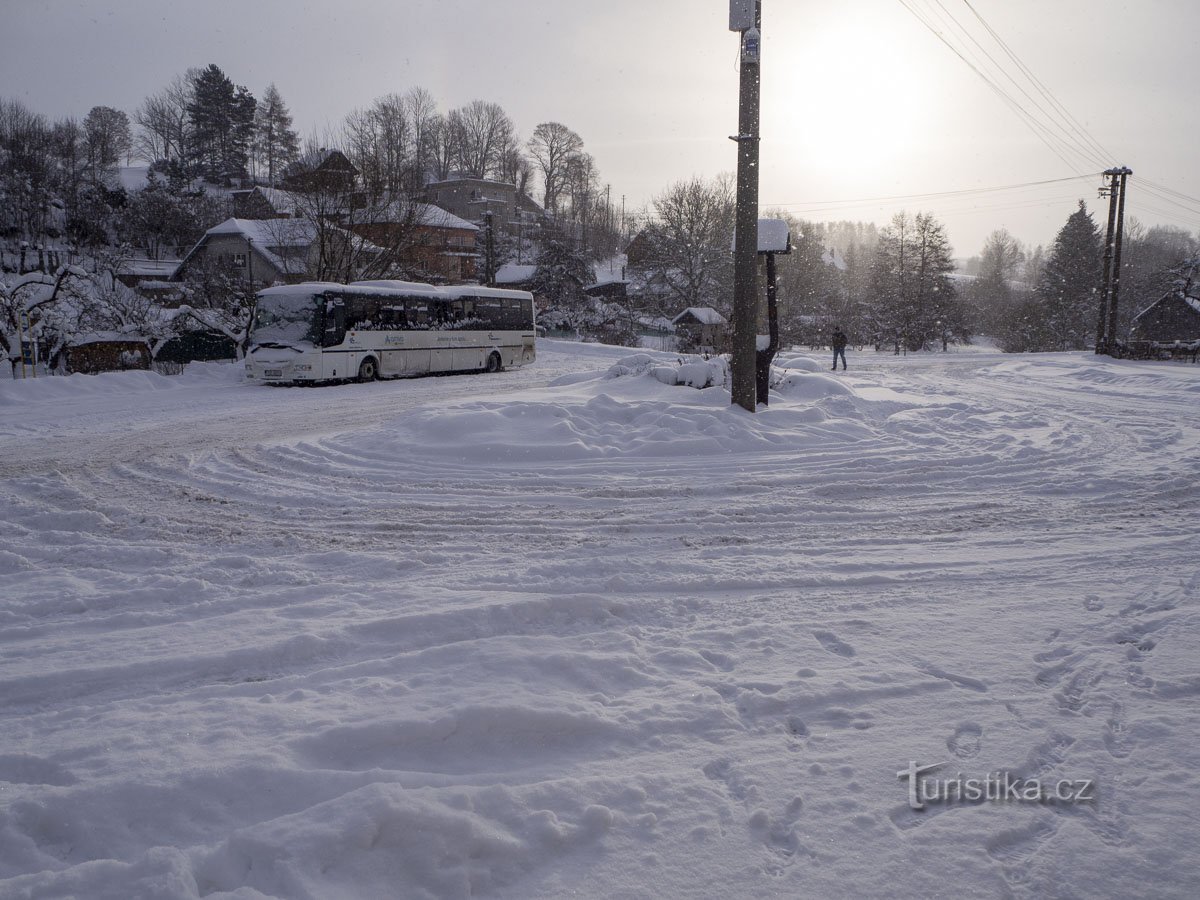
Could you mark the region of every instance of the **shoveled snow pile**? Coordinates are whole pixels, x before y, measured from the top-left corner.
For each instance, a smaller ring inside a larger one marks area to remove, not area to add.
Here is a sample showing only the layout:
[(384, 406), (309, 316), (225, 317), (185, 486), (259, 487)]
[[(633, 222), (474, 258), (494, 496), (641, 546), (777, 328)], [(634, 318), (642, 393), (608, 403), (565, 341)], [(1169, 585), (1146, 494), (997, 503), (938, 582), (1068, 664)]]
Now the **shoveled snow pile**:
[[(190, 371), (168, 390), (143, 373), (3, 385), (0, 576), (0, 897), (121, 898), (542, 897), (1191, 896), (1196, 880), (1200, 591), (1192, 510), (1200, 494), (1200, 367), (1114, 362), (1083, 354), (852, 355), (846, 374), (788, 364), (769, 407), (753, 415), (729, 406), (728, 390), (667, 385), (653, 370), (679, 367), (676, 355), (540, 341), (536, 366), (495, 374), (284, 391), (240, 382), (233, 366)], [(941, 763), (929, 776), (1091, 782), (1097, 799), (1083, 802), (930, 802), (915, 810), (902, 770)]]

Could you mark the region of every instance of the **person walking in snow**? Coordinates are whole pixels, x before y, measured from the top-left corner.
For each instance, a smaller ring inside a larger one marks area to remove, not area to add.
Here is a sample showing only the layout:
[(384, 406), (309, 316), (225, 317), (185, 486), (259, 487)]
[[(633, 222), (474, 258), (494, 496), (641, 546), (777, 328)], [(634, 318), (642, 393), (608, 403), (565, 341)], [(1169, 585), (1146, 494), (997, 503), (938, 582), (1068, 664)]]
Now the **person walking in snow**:
[(847, 343), (847, 336), (839, 327), (834, 330), (831, 341), (834, 356), (832, 369), (836, 372), (839, 356), (840, 356), (843, 370), (847, 369), (846, 362), (845, 350)]

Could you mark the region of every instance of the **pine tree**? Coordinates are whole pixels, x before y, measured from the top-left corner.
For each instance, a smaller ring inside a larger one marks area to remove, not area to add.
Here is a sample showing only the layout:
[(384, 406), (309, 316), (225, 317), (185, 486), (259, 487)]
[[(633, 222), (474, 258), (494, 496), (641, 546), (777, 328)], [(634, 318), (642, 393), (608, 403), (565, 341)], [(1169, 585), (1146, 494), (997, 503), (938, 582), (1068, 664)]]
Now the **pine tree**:
[(1093, 346), (1098, 306), (1102, 264), (1102, 239), (1098, 228), (1084, 202), (1080, 200), (1078, 210), (1071, 215), (1055, 239), (1036, 291), (1042, 322), (1038, 330), (1037, 346), (1029, 348), (1041, 350), (1079, 350)]
[(950, 338), (965, 339), (968, 332), (957, 295), (949, 276), (954, 269), (950, 245), (943, 225), (929, 213), (918, 213), (914, 218), (903, 211), (894, 217), (891, 224), (881, 232), (872, 267), (872, 293), (875, 300), (874, 316), (882, 339), (891, 342), (895, 351), (924, 349), (934, 339), (946, 344)]
[(273, 82), (267, 88), (262, 99), (258, 102), (255, 118), (255, 135), (254, 148), (256, 159), (265, 168), (268, 185), (274, 186), (278, 175), (286, 165), (294, 161), (299, 155), (299, 137), (292, 127), (292, 116)]
[(188, 107), (189, 122), (192, 128), (192, 162), (197, 173), (211, 179), (227, 182), (245, 176), (253, 133), (257, 103), (246, 87), (236, 86), (217, 65), (212, 64), (197, 73), (193, 81), (193, 95)]

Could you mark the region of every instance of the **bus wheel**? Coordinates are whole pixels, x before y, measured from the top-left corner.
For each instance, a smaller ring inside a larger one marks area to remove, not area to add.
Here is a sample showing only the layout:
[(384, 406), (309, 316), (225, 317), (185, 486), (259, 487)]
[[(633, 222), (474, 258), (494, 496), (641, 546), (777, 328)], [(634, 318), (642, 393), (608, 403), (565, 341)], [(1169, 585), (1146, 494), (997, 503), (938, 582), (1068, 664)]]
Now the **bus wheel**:
[(368, 357), (361, 362), (357, 380), (360, 382), (369, 382), (378, 378), (378, 369), (376, 361), (372, 358)]
[(488, 356), (488, 357), (485, 367), (485, 371), (489, 373), (493, 373), (501, 371), (502, 367), (502, 361), (499, 353), (494, 351)]

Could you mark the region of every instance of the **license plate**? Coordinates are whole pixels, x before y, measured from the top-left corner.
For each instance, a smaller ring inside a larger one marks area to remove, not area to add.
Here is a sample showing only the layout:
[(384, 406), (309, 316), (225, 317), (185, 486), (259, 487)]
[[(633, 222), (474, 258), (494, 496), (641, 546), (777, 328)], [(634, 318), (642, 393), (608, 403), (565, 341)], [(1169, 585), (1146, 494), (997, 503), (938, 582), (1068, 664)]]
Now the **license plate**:
[(273, 377), (282, 377), (282, 369), (265, 369), (264, 372), (264, 377), (270, 378)]

